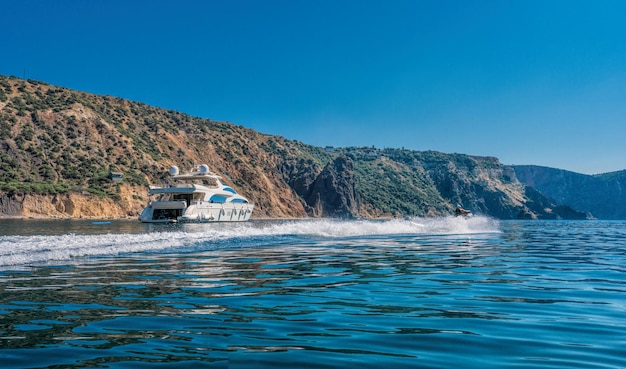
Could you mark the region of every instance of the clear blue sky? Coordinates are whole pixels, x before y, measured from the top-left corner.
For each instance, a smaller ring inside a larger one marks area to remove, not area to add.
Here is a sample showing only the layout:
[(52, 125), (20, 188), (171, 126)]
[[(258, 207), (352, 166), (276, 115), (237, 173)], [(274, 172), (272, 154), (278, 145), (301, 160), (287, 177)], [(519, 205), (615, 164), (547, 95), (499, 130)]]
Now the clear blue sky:
[(496, 156), (505, 164), (537, 164), (591, 174), (626, 169), (626, 1), (524, 0), (469, 1), (271, 0), (170, 1), (152, 0), (54, 0), (0, 0), (0, 74), (29, 78), (92, 93), (116, 96), (219, 121), (225, 121), (318, 146), (376, 146)]

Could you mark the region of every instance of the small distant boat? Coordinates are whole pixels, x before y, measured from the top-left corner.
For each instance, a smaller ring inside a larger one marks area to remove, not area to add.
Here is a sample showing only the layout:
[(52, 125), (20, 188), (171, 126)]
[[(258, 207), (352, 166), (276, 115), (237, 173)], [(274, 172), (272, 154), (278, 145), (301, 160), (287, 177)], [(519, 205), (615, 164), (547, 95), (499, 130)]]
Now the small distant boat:
[(139, 217), (140, 221), (146, 223), (206, 222), (240, 222), (250, 220), (254, 205), (230, 187), (222, 183), (220, 176), (210, 171), (208, 165), (202, 164), (193, 168), (190, 172), (180, 174), (177, 166), (171, 166), (169, 172), (172, 183), (162, 186), (149, 186), (149, 195), (158, 197), (146, 206)]
[(472, 212), (463, 208), (459, 206), (458, 205), (455, 211), (455, 216), (462, 216), (466, 218), (472, 216)]

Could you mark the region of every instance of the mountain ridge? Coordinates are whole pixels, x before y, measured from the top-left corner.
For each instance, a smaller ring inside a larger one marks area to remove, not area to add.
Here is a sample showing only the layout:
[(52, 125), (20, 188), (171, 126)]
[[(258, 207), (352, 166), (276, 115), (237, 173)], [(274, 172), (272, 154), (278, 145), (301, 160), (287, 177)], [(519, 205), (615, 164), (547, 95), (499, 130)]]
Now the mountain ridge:
[[(458, 203), (477, 213), (504, 219), (529, 218), (533, 219), (584, 218), (585, 214), (568, 209), (539, 193), (535, 193), (517, 179), (514, 169), (499, 162), (498, 158), (374, 147), (321, 148), (279, 136), (267, 135), (235, 124), (210, 120), (115, 97), (96, 95), (29, 80), (0, 76), (0, 214), (16, 216), (103, 217), (120, 216), (135, 217), (148, 200), (147, 184), (163, 182), (170, 164), (185, 168), (205, 162), (236, 189), (256, 203), (254, 218), (343, 217), (369, 217), (444, 216), (452, 213)], [(123, 174), (124, 180), (119, 183), (108, 178), (112, 172)]]
[(626, 170), (590, 175), (559, 169), (533, 165), (516, 165), (512, 167), (515, 171), (518, 178), (521, 182), (536, 189), (545, 195), (551, 198), (558, 204), (566, 204), (591, 216), (602, 219), (626, 219)]

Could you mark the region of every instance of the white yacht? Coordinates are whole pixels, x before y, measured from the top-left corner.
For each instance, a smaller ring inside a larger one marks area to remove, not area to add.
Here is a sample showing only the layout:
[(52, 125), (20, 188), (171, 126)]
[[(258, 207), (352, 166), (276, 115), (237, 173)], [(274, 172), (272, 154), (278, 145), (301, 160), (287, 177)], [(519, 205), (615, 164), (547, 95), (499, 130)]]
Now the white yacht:
[(221, 182), (221, 177), (210, 171), (208, 165), (202, 164), (193, 168), (191, 172), (180, 174), (177, 166), (170, 167), (169, 173), (173, 183), (162, 186), (149, 186), (149, 195), (156, 195), (156, 199), (149, 202), (139, 217), (140, 222), (151, 223), (196, 222), (234, 222), (249, 221), (254, 205), (230, 187)]

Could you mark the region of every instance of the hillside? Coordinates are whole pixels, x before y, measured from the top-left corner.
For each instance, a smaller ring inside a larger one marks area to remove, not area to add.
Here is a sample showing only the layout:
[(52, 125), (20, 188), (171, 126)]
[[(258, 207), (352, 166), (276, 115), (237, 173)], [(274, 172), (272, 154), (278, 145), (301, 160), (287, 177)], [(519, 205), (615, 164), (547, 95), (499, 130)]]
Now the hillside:
[[(518, 181), (512, 168), (502, 165), (496, 158), (394, 149), (356, 148), (325, 149), (261, 133), (233, 124), (192, 117), (185, 114), (118, 98), (79, 92), (34, 81), (0, 76), (0, 214), (11, 216), (135, 217), (148, 200), (147, 184), (162, 182), (170, 165), (187, 168), (196, 163), (206, 163), (236, 189), (256, 203), (254, 217), (391, 217), (448, 215), (458, 203), (475, 212), (501, 218), (579, 218), (585, 216), (555, 203)], [(111, 172), (123, 173), (123, 182), (113, 182), (108, 178)]]
[(621, 171), (596, 175), (588, 175), (557, 169), (538, 166), (527, 165), (525, 166), (512, 166), (519, 180), (529, 186), (533, 187), (559, 204), (567, 204), (579, 210), (590, 214), (598, 219), (626, 219), (626, 171)]

